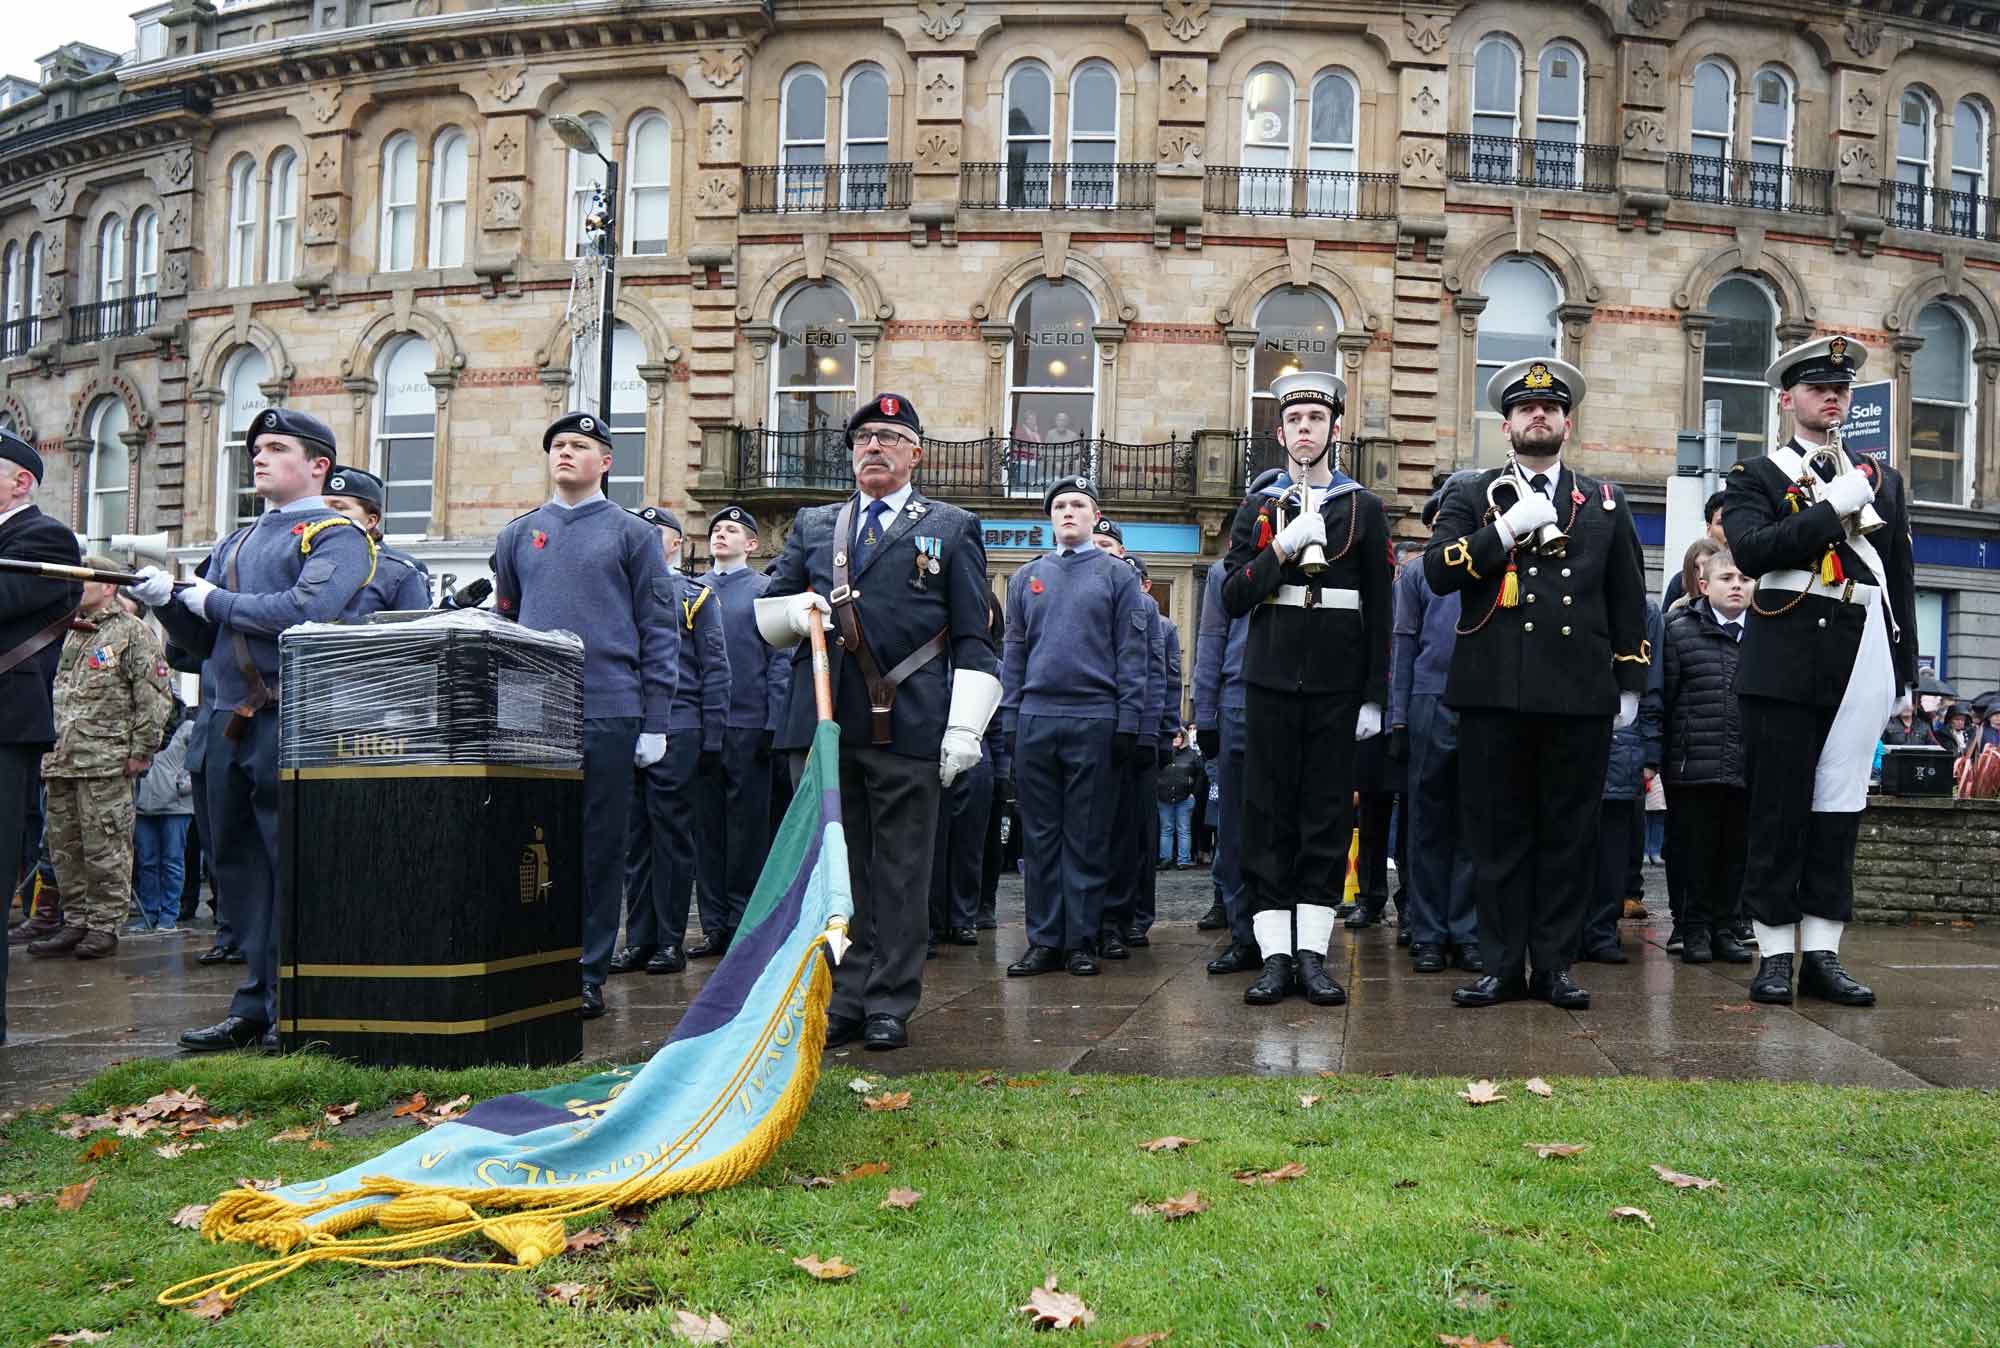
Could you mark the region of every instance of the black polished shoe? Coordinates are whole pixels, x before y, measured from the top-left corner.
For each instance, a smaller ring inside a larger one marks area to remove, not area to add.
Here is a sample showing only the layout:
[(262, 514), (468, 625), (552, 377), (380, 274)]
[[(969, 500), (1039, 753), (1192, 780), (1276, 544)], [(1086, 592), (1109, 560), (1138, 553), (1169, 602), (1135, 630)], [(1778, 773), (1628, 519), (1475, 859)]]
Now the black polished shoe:
[(1201, 931), (1221, 930), (1229, 924), (1224, 904), (1215, 901), (1197, 921), (1197, 929)]
[(1859, 1007), (1875, 1005), (1875, 996), (1872, 989), (1854, 979), (1844, 971), (1835, 951), (1807, 951), (1802, 954), (1798, 983), (1799, 994), (1842, 1005)]
[(1096, 976), (1102, 971), (1090, 951), (1075, 950), (1068, 953), (1066, 960), (1066, 969), (1072, 976)]
[(1477, 947), (1457, 947), (1454, 959), (1455, 967), (1460, 970), (1475, 973), (1483, 973), (1485, 969), (1483, 956)]
[(1523, 980), (1518, 976), (1510, 979), (1489, 974), (1453, 990), (1452, 999), (1454, 1005), (1467, 1008), (1481, 1008), (1524, 999), (1527, 993)]
[(1590, 999), (1588, 992), (1577, 985), (1567, 969), (1548, 971), (1537, 970), (1529, 980), (1530, 995), (1560, 1009), (1575, 1010), (1589, 1009)]
[(681, 946), (673, 943), (661, 947), (645, 964), (645, 972), (651, 975), (662, 975), (682, 972), (687, 967), (687, 957)]
[(278, 1035), (276, 1027), (272, 1026), (265, 1031), (259, 1042), (260, 1051), (269, 1054), (277, 1054), (280, 1050)]
[(976, 921), (975, 926), (979, 931), (997, 930), (998, 925), (996, 917), (991, 914), (981, 914)]
[(1010, 977), (1032, 976), (1056, 971), (1064, 967), (1063, 952), (1053, 947), (1031, 944), (1023, 955), (1007, 967), (1006, 974)]
[(601, 985), (593, 984), (583, 984), (579, 1012), (581, 1018), (586, 1020), (599, 1018), (606, 1014), (606, 1006)]
[(1395, 941), (1397, 947), (1409, 947), (1412, 943), (1412, 936), (1409, 929), (1399, 923)]
[(705, 934), (702, 942), (686, 949), (686, 958), (691, 959), (719, 958), (728, 952), (734, 932), (722, 931), (712, 935)]
[(652, 945), (629, 945), (619, 950), (612, 959), (608, 967), (609, 973), (615, 975), (636, 972), (643, 970), (656, 953), (658, 948)]
[(1711, 949), (1715, 961), (1733, 964), (1750, 964), (1753, 960), (1752, 954), (1729, 928), (1725, 927), (1716, 930), (1711, 937)]
[(1131, 930), (1124, 934), (1124, 944), (1131, 948), (1146, 948), (1150, 946), (1150, 939), (1147, 931)]
[(960, 946), (975, 947), (978, 943), (978, 936), (977, 931), (973, 926), (950, 928), (945, 934), (945, 938), (948, 943)]
[(1618, 946), (1614, 945), (1597, 950), (1582, 953), (1577, 956), (1578, 961), (1608, 964), (1629, 964), (1629, 956)]
[(1680, 954), (1684, 948), (1684, 938), (1682, 929), (1676, 924), (1671, 929), (1663, 949), (1670, 954)]
[(1357, 904), (1344, 921), (1344, 926), (1348, 929), (1364, 929), (1380, 922), (1382, 909)]
[(224, 957), (224, 962), (233, 965), (247, 964), (247, 955), (240, 946), (230, 946)]
[(261, 1022), (234, 1015), (230, 1015), (214, 1025), (184, 1032), (179, 1037), (179, 1044), (184, 1049), (195, 1052), (215, 1052), (248, 1048), (258, 1044), (269, 1027)]
[(1793, 955), (1787, 953), (1762, 957), (1757, 972), (1750, 985), (1748, 995), (1753, 1002), (1788, 1006), (1793, 1003), (1792, 980)]
[(1325, 972), (1325, 956), (1317, 952), (1301, 950), (1295, 957), (1297, 977), (1305, 998), (1311, 1004), (1321, 1006), (1336, 1006), (1345, 1004), (1347, 997), (1345, 990)]
[(1209, 962), (1205, 966), (1209, 975), (1222, 975), (1252, 971), (1261, 968), (1261, 961), (1256, 945), (1243, 943), (1233, 943)]
[(861, 1037), (862, 1026), (859, 1021), (828, 1014), (825, 1047), (830, 1049), (846, 1045)]
[(1292, 987), (1297, 969), (1291, 955), (1275, 954), (1263, 959), (1261, 976), (1244, 991), (1244, 1002), (1251, 1005), (1273, 1005), (1282, 1001)]
[(1109, 960), (1124, 960), (1129, 958), (1129, 951), (1117, 933), (1110, 932), (1101, 933), (1096, 954), (1098, 958)]
[(1750, 922), (1745, 920), (1733, 922), (1728, 929), (1738, 942), (1748, 946), (1756, 944), (1754, 925)]
[(1683, 963), (1691, 965), (1710, 964), (1714, 958), (1711, 932), (1707, 927), (1690, 926), (1682, 930), (1682, 946), (1680, 957)]
[(224, 962), (229, 956), (232, 948), (220, 943), (213, 945), (198, 957), (198, 963), (204, 965), (211, 965)]
[(884, 1051), (904, 1048), (909, 1042), (907, 1028), (903, 1019), (887, 1014), (874, 1014), (867, 1017), (862, 1036), (862, 1042), (865, 1049), (871, 1051)]
[(1410, 950), (1413, 971), (1420, 973), (1431, 973), (1443, 971), (1447, 966), (1444, 950), (1442, 946), (1426, 943), (1411, 945)]

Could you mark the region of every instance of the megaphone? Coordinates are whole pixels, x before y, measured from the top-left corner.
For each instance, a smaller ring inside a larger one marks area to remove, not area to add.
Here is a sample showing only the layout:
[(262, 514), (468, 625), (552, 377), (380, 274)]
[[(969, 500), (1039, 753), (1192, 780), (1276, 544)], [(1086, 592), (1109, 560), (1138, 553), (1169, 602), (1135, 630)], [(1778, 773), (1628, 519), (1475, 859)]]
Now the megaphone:
[(147, 535), (125, 534), (113, 534), (108, 542), (111, 550), (130, 552), (135, 558), (151, 562), (164, 568), (170, 566), (169, 537), (164, 531)]

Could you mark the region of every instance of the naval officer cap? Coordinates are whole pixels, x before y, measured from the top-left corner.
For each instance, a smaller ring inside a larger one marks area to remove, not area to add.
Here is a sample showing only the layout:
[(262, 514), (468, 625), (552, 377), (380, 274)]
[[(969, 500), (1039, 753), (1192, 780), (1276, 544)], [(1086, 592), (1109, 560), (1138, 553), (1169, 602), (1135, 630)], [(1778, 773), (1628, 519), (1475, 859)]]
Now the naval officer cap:
[(756, 518), (749, 510), (739, 504), (731, 503), (723, 507), (711, 518), (711, 532), (716, 525), (727, 522), (737, 524), (752, 536), (761, 533)]
[(1847, 336), (1838, 334), (1809, 341), (1780, 354), (1767, 370), (1766, 379), (1771, 387), (1781, 392), (1799, 384), (1852, 384), (1867, 361), (1868, 351), (1861, 343)]
[(335, 450), (334, 433), (326, 423), (306, 413), (279, 407), (268, 407), (255, 416), (246, 435), (245, 454), (254, 455), (258, 440), (267, 435), (288, 436), (324, 451), (323, 457), (333, 458)]
[(385, 487), (381, 478), (368, 471), (345, 465), (336, 465), (329, 474), (324, 489), (325, 495), (348, 497), (372, 506), (378, 514), (383, 511), (385, 504)]
[(1504, 417), (1518, 404), (1531, 401), (1552, 402), (1569, 411), (1584, 400), (1587, 384), (1582, 372), (1572, 364), (1552, 357), (1535, 357), (1517, 361), (1494, 373), (1487, 386), (1487, 400), (1490, 406)]
[(664, 507), (649, 505), (640, 508), (632, 512), (644, 521), (657, 527), (668, 528), (678, 533), (683, 533), (682, 523), (672, 511)]
[(1092, 532), (1096, 535), (1109, 537), (1122, 544), (1123, 540), (1122, 530), (1118, 524), (1107, 517), (1100, 516), (1093, 526)]
[(1086, 495), (1095, 505), (1101, 503), (1097, 487), (1087, 475), (1075, 474), (1056, 479), (1044, 491), (1044, 514), (1051, 512), (1055, 498), (1063, 494), (1078, 493)]
[(906, 431), (911, 439), (921, 441), (923, 432), (919, 416), (908, 398), (899, 394), (884, 392), (857, 410), (847, 422), (847, 436), (850, 444), (856, 432), (864, 423), (896, 424)]
[(1320, 372), (1304, 371), (1281, 376), (1272, 382), (1271, 392), (1277, 404), (1278, 414), (1281, 418), (1286, 408), (1296, 404), (1312, 404), (1328, 407), (1330, 418), (1337, 419), (1344, 413), (1347, 391), (1345, 383), (1333, 375)]
[(0, 428), (0, 457), (29, 471), (37, 483), (42, 482), (45, 472), (45, 464), (40, 454), (32, 444), (10, 430)]
[(600, 443), (606, 452), (610, 452), (613, 448), (610, 430), (598, 415), (580, 411), (566, 414), (552, 422), (544, 431), (542, 443), (545, 454), (549, 451), (556, 436), (566, 433), (575, 433)]

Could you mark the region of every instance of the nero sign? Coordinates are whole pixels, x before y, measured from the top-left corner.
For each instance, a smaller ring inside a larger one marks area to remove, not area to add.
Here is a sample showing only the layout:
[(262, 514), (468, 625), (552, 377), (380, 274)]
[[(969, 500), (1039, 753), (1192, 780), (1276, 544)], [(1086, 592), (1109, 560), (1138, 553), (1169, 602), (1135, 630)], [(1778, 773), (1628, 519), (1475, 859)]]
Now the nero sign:
[(1850, 451), (1871, 455), (1878, 463), (1889, 464), (1893, 459), (1893, 430), (1894, 380), (1854, 384), (1851, 408), (1842, 428), (1843, 442)]

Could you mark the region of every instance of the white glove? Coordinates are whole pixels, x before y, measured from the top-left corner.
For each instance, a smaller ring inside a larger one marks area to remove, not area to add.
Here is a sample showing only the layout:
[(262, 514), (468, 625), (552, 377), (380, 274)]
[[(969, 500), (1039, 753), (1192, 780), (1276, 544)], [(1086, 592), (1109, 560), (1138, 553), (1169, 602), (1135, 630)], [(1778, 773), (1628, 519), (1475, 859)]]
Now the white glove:
[(1304, 511), (1285, 525), (1274, 540), (1280, 552), (1287, 558), (1295, 558), (1307, 545), (1316, 543), (1323, 546), (1326, 541), (1325, 522), (1323, 516), (1314, 511)]
[(983, 736), (1003, 697), (1002, 683), (992, 676), (972, 669), (960, 669), (954, 673), (947, 724), (941, 743), (940, 778), (943, 786), (949, 788), (961, 773), (976, 765), (981, 760)]
[(188, 582), (187, 587), (176, 592), (175, 595), (185, 608), (196, 616), (207, 620), (206, 605), (209, 596), (216, 591), (217, 587), (202, 579), (196, 578)]
[[(780, 649), (790, 648), (808, 636), (814, 621), (824, 622), (831, 614), (831, 607), (826, 598), (812, 592), (803, 592), (795, 595), (757, 598), (753, 603), (753, 611), (758, 630), (767, 645)], [(817, 618), (807, 616), (816, 612), (821, 616)]]
[(1838, 515), (1845, 516), (1856, 513), (1865, 505), (1871, 504), (1875, 494), (1872, 482), (1857, 469), (1849, 469), (1824, 485), (1822, 498), (1831, 504)]
[(1511, 541), (1516, 543), (1531, 536), (1536, 529), (1556, 523), (1558, 518), (1554, 504), (1540, 493), (1527, 489), (1518, 501), (1500, 516), (1500, 522), (1511, 535)]
[(1357, 717), (1355, 736), (1358, 741), (1374, 738), (1382, 732), (1382, 707), (1378, 704), (1367, 702), (1360, 706)]
[(1627, 691), (1620, 693), (1620, 702), (1614, 728), (1621, 729), (1628, 728), (1636, 722), (1640, 699), (1638, 693)]
[(1900, 716), (1906, 711), (1910, 711), (1914, 707), (1916, 691), (1914, 685), (1907, 685), (1903, 689), (1898, 701), (1892, 709), (1891, 716)]
[(977, 765), (982, 757), (980, 738), (968, 728), (952, 727), (946, 730), (942, 739), (940, 761), (940, 778), (942, 786), (949, 788), (962, 773)]
[(634, 766), (640, 768), (648, 768), (661, 760), (666, 750), (666, 736), (661, 733), (641, 733), (636, 740), (633, 755)]
[(156, 566), (147, 566), (140, 569), (136, 574), (143, 578), (126, 588), (135, 599), (149, 607), (157, 608), (168, 602), (173, 594), (173, 578), (167, 573)]

